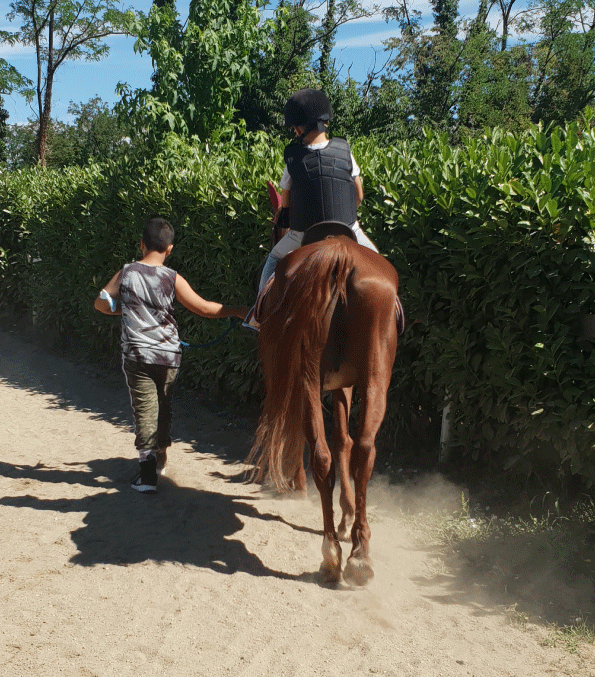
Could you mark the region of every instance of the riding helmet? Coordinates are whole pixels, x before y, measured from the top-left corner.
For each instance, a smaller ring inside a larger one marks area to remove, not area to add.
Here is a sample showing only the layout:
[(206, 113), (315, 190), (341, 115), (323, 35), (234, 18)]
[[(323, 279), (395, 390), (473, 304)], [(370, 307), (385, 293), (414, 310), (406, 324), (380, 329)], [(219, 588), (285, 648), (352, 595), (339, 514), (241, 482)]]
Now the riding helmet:
[(333, 119), (333, 115), (331, 105), (329, 99), (323, 91), (314, 89), (304, 88), (293, 94), (286, 103), (284, 111), (286, 127), (301, 126), (314, 126), (318, 123), (318, 129), (322, 124), (323, 128), (327, 122)]

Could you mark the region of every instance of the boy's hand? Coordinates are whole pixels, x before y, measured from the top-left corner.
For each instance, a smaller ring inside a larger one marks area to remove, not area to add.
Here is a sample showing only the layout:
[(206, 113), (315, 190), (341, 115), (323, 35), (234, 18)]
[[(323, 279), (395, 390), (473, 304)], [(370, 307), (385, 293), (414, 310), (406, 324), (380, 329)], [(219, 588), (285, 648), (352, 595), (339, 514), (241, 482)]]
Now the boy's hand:
[(248, 306), (240, 306), (235, 309), (236, 311), (235, 316), (243, 320), (246, 318), (251, 308)]

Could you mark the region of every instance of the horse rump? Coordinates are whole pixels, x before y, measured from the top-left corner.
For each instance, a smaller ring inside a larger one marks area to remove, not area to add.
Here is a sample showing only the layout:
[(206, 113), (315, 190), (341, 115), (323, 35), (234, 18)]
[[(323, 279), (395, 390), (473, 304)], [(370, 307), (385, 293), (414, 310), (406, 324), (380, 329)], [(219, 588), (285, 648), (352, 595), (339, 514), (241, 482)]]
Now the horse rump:
[(305, 441), (304, 426), (306, 407), (311, 410), (321, 406), (321, 359), (328, 336), (332, 316), (338, 300), (346, 304), (348, 279), (355, 265), (346, 239), (334, 237), (299, 249), (286, 256), (277, 267), (273, 284), (264, 309), (259, 338), (259, 351), (265, 382), (266, 394), (253, 445), (245, 463), (255, 465), (249, 475), (253, 481), (271, 480), (280, 492), (304, 489), (303, 460)]

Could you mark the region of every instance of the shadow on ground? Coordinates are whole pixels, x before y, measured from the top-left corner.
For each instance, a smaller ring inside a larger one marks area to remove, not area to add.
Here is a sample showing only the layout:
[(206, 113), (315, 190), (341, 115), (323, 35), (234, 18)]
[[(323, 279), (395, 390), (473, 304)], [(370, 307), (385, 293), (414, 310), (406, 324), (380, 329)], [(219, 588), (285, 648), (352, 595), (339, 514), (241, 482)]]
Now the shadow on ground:
[[(0, 463), (0, 474), (44, 482), (63, 482), (95, 488), (95, 492), (79, 499), (46, 500), (32, 495), (0, 497), (0, 505), (64, 512), (85, 512), (84, 526), (70, 534), (78, 550), (71, 563), (86, 566), (103, 563), (122, 565), (149, 560), (178, 562), (212, 569), (222, 573), (245, 572), (255, 576), (272, 576), (284, 579), (313, 580), (312, 573), (297, 577), (269, 569), (239, 541), (232, 537), (242, 529), (241, 517), (283, 521), (279, 516), (260, 513), (251, 503), (253, 496), (232, 497), (221, 493), (180, 486), (163, 477), (157, 499), (130, 491), (128, 484), (134, 462), (134, 449), (128, 458), (97, 459), (70, 469)], [(595, 543), (588, 540), (588, 534), (567, 524), (537, 533), (489, 534), (484, 538), (459, 538), (454, 546), (433, 547), (428, 551), (435, 564), (434, 569), (421, 573), (415, 580), (423, 594), (441, 603), (471, 606), (479, 614), (493, 613), (505, 605), (532, 618), (564, 625), (580, 617), (595, 620)], [(117, 367), (103, 370), (80, 359), (51, 355), (42, 346), (24, 342), (16, 332), (0, 331), (0, 380), (10, 386), (50, 397), (50, 406), (87, 412), (93, 418), (130, 430), (133, 420), (123, 377)], [(245, 459), (256, 424), (255, 417), (236, 418), (230, 411), (204, 406), (198, 393), (179, 391), (174, 406), (174, 437), (191, 446), (199, 459), (201, 453), (215, 454), (227, 464)], [(231, 477), (213, 474), (215, 479), (238, 483), (244, 480), (241, 471)]]
[[(70, 534), (79, 552), (72, 560), (72, 564), (91, 565), (102, 563), (126, 564), (148, 560), (176, 562), (209, 568), (224, 573), (243, 571), (256, 576), (273, 576), (292, 579), (297, 577), (268, 569), (232, 535), (244, 528), (240, 517), (284, 521), (278, 516), (262, 514), (242, 497), (232, 497), (221, 493), (180, 486), (165, 477), (160, 480), (158, 497), (142, 495), (130, 490), (129, 482), (135, 466), (135, 450), (131, 448), (129, 458), (116, 457), (51, 468), (43, 465), (29, 466), (0, 462), (0, 475), (43, 482), (79, 484), (93, 488), (96, 492), (79, 499), (46, 500), (33, 495), (0, 497), (0, 505), (60, 512), (83, 512), (85, 526)], [(93, 419), (107, 421), (129, 431), (133, 425), (129, 399), (122, 374), (50, 353), (43, 346), (25, 342), (15, 333), (0, 331), (0, 380), (13, 387), (48, 396), (51, 407), (84, 411)], [(228, 410), (219, 415), (198, 401), (199, 394), (181, 392), (177, 394), (174, 406), (174, 437), (191, 446), (194, 452), (214, 454), (231, 464), (247, 456), (251, 435), (247, 420), (236, 421)]]
[(306, 580), (308, 576), (299, 577), (268, 569), (257, 556), (247, 551), (241, 540), (234, 540), (233, 535), (243, 529), (242, 517), (287, 522), (278, 516), (260, 512), (246, 500), (253, 500), (252, 496), (231, 497), (224, 494), (179, 486), (166, 478), (161, 478), (158, 496), (137, 494), (129, 489), (130, 460), (122, 458), (94, 460), (83, 465), (77, 463), (72, 470), (55, 469), (39, 464), (35, 466), (14, 465), (0, 462), (0, 474), (8, 477), (32, 480), (38, 482), (71, 483), (101, 490), (84, 498), (47, 500), (32, 495), (0, 497), (0, 505), (62, 513), (75, 512), (85, 513), (84, 526), (70, 534), (79, 552), (71, 559), (71, 563), (87, 566), (99, 564), (127, 565), (148, 560), (159, 562), (174, 562), (208, 568), (226, 574), (242, 571), (255, 576), (270, 576), (291, 580)]

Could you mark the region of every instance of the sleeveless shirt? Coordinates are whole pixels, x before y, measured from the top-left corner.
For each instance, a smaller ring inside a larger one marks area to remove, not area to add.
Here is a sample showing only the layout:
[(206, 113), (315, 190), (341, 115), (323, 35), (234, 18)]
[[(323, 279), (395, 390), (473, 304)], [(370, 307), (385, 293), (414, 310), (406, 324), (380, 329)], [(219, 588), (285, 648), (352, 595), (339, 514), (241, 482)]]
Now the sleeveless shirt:
[(181, 362), (181, 347), (173, 311), (175, 296), (176, 271), (164, 266), (153, 266), (138, 262), (124, 265), (120, 287), (120, 295), (122, 310), (122, 326), (121, 341), (123, 357), (133, 361), (151, 364), (159, 364), (172, 367), (179, 367)]

